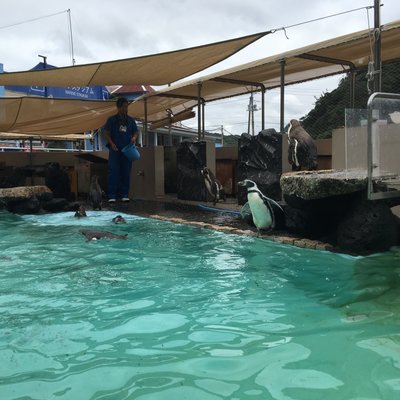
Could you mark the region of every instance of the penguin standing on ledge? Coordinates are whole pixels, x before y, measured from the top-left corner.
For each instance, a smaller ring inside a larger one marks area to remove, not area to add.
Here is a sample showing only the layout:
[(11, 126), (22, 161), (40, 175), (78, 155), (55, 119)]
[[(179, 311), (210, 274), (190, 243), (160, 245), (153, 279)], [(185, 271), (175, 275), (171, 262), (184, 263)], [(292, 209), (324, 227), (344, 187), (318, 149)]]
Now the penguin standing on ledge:
[(284, 224), (284, 212), (281, 206), (274, 200), (263, 195), (263, 194), (258, 188), (255, 182), (246, 178), (245, 180), (238, 182), (238, 185), (247, 188), (247, 194), (248, 202), (251, 212), (254, 224), (258, 231), (263, 230), (269, 230), (282, 228)]
[(302, 167), (307, 170), (316, 170), (318, 166), (317, 161), (317, 149), (316, 144), (312, 137), (302, 128), (298, 120), (292, 119), (290, 122), (288, 132), (288, 141), (289, 145), (288, 154), (288, 161), (292, 166), (292, 171), (300, 171)]
[(226, 197), (224, 189), (222, 185), (215, 177), (211, 170), (207, 167), (203, 167), (201, 171), (202, 174), (204, 178), (204, 182), (207, 189), (207, 190), (212, 197), (213, 201), (213, 205), (214, 205), (220, 200), (226, 201)]

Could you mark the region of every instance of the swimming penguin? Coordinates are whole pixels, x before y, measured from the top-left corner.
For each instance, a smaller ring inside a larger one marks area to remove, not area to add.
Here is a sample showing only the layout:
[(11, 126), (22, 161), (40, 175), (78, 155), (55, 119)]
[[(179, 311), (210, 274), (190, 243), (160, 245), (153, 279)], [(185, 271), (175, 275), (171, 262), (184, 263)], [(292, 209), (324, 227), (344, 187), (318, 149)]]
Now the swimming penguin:
[(298, 120), (292, 119), (290, 122), (288, 132), (288, 141), (289, 145), (288, 154), (288, 161), (292, 166), (292, 171), (299, 171), (302, 167), (307, 170), (316, 170), (318, 166), (317, 161), (317, 149), (316, 144), (312, 137), (302, 128)]
[(124, 219), (121, 215), (118, 215), (112, 219), (112, 222), (115, 223), (126, 223), (125, 217)]
[(82, 205), (79, 205), (79, 206), (74, 215), (74, 217), (79, 218), (86, 217), (87, 215), (85, 209)]
[(226, 201), (226, 197), (224, 189), (222, 185), (215, 177), (211, 170), (207, 167), (203, 167), (201, 171), (202, 174), (204, 178), (205, 185), (209, 193), (212, 197), (213, 201), (213, 205), (214, 205), (220, 200)]
[(263, 195), (263, 194), (258, 188), (255, 182), (246, 178), (245, 180), (238, 182), (238, 185), (247, 188), (247, 194), (248, 202), (251, 212), (253, 221), (258, 231), (276, 229), (282, 228), (284, 223), (284, 212), (281, 206), (274, 200)]
[(90, 187), (89, 192), (89, 200), (90, 200), (92, 204), (93, 210), (99, 209), (100, 211), (102, 208), (102, 191), (100, 186), (98, 182), (98, 176), (94, 175), (91, 179)]

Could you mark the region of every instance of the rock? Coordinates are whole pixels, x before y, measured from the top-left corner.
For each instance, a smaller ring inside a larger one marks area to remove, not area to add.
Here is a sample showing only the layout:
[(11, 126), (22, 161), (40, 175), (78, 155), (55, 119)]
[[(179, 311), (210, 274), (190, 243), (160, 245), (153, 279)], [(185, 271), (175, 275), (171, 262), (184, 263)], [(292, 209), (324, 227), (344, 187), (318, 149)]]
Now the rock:
[(190, 200), (207, 201), (207, 193), (203, 176), (201, 172), (202, 168), (206, 165), (206, 141), (201, 141), (199, 142), (184, 142), (180, 143), (177, 152), (177, 198), (184, 200)]
[(53, 194), (49, 188), (45, 186), (27, 186), (25, 187), (4, 188), (0, 189), (0, 203), (4, 204), (4, 208), (11, 212), (22, 214), (32, 213), (36, 213), (40, 211), (42, 202), (51, 200), (53, 198)]
[(49, 163), (45, 179), (46, 186), (54, 193), (54, 197), (61, 198), (66, 198), (64, 199), (72, 200), (74, 197), (73, 193), (71, 193), (70, 181), (67, 172), (61, 168), (59, 163)]
[(346, 213), (350, 205), (359, 198), (359, 194), (350, 194), (339, 196), (333, 196), (326, 198), (314, 200), (305, 200), (285, 195), (286, 206), (284, 204), (286, 227), (289, 232), (298, 234), (307, 238), (323, 240), (332, 243), (336, 243), (336, 233), (337, 225), (340, 220)]
[[(268, 129), (261, 131), (256, 137), (245, 133), (241, 135), (239, 146), (238, 169), (238, 180), (250, 179), (255, 182), (263, 194), (277, 201), (281, 200), (280, 178), (282, 173), (282, 135), (273, 129)], [(243, 188), (239, 188), (238, 195), (238, 204), (244, 205), (247, 201), (247, 192)]]
[(16, 201), (26, 200), (31, 198), (36, 195), (39, 201), (44, 201), (49, 200), (53, 198), (53, 194), (51, 190), (46, 186), (40, 185), (42, 186), (27, 186), (8, 188), (0, 188), (0, 199), (6, 203)]
[(344, 195), (361, 191), (367, 189), (367, 179), (365, 176), (347, 173), (344, 171), (322, 170), (318, 171), (303, 171), (286, 173), (281, 176), (280, 181), (281, 189), (284, 197), (290, 196), (299, 198), (305, 200), (309, 200), (325, 198), (332, 196)]
[(19, 214), (34, 214), (38, 213), (41, 209), (41, 204), (39, 200), (36, 196), (32, 196), (32, 197), (22, 200), (10, 202), (8, 202), (7, 207), (8, 211)]
[(391, 211), (389, 206), (383, 202), (371, 201), (366, 200), (353, 205), (346, 216), (339, 222), (337, 230), (337, 243), (340, 248), (346, 250), (359, 254), (366, 254), (376, 252), (386, 251), (399, 243), (399, 235), (397, 218)]
[(71, 207), (69, 201), (64, 198), (53, 198), (52, 200), (46, 201), (41, 204), (41, 207), (46, 211), (51, 212), (55, 212), (70, 211)]

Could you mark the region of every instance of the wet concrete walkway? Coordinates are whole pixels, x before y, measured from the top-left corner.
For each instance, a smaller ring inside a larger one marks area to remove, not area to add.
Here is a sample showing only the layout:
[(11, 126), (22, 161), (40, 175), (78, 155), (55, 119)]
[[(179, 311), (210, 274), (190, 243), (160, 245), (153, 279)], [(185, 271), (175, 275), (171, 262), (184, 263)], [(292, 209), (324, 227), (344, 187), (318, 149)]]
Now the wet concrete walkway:
[(304, 248), (332, 251), (338, 251), (335, 247), (330, 244), (304, 238), (287, 232), (275, 231), (259, 234), (256, 228), (251, 226), (244, 221), (239, 213), (241, 206), (237, 205), (236, 199), (228, 199), (226, 203), (219, 203), (215, 206), (211, 203), (192, 201), (180, 200), (170, 196), (166, 196), (155, 200), (139, 199), (135, 199), (126, 204), (118, 202), (114, 205), (110, 206), (106, 203), (105, 208), (109, 210), (113, 210), (145, 217), (194, 226), (202, 228), (215, 230), (227, 233), (251, 236), (256, 236), (268, 240)]

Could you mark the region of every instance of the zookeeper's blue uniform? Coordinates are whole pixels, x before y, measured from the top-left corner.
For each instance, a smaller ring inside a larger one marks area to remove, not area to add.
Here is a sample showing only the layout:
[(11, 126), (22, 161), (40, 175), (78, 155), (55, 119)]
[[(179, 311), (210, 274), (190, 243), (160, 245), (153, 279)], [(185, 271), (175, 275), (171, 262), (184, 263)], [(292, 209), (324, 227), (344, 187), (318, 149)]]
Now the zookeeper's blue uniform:
[(130, 143), (133, 135), (138, 132), (137, 126), (135, 121), (132, 117), (126, 116), (121, 116), (119, 114), (109, 117), (105, 125), (105, 130), (110, 132), (111, 139), (118, 148), (118, 151), (114, 151), (108, 143), (107, 146), (109, 149), (108, 174), (108, 199), (115, 199), (119, 197), (128, 199), (129, 195), (130, 179), (132, 163), (122, 152), (121, 149)]

